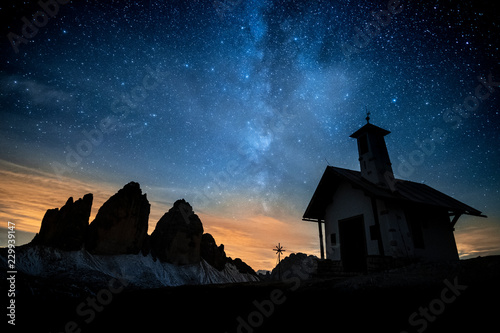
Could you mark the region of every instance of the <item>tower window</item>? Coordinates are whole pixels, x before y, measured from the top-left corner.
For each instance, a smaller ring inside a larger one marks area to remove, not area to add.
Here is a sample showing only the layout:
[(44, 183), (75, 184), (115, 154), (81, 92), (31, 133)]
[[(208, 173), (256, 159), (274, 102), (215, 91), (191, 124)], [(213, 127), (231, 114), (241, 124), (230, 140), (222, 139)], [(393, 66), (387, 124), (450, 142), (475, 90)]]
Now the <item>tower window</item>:
[(358, 144), (359, 154), (362, 155), (368, 152), (368, 140), (367, 135), (363, 135), (358, 138)]
[(335, 246), (336, 244), (336, 233), (332, 233), (331, 235), (330, 233), (330, 240), (331, 246)]

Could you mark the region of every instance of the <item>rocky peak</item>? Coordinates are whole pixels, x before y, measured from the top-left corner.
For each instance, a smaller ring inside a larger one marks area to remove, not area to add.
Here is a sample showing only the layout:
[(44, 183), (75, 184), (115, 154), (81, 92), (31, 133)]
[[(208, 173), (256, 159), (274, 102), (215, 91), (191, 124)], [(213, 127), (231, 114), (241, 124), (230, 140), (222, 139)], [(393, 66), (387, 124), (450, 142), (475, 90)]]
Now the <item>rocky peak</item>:
[(226, 267), (226, 262), (235, 265), (240, 272), (254, 274), (253, 270), (239, 259), (232, 260), (226, 256), (223, 243), (219, 247), (211, 234), (205, 234), (202, 222), (189, 203), (183, 199), (177, 200), (169, 210), (159, 220), (151, 236), (147, 235), (150, 206), (146, 194), (143, 194), (139, 184), (135, 182), (130, 182), (107, 200), (99, 210), (93, 222), (89, 226), (89, 220), (93, 198), (93, 194), (88, 194), (74, 203), (71, 196), (61, 209), (49, 209), (44, 216), (40, 230), (31, 244), (52, 247), (67, 251), (79, 250), (83, 248), (93, 254), (106, 255), (137, 254), (141, 251), (144, 256), (150, 254), (161, 261), (178, 265), (197, 264), (203, 259), (213, 267), (221, 271)]
[(89, 223), (89, 219), (93, 200), (93, 194), (88, 194), (74, 202), (72, 197), (69, 198), (64, 206), (60, 209), (56, 208), (47, 210), (43, 218), (39, 232), (32, 241), (33, 244), (52, 247), (67, 251), (73, 251), (80, 250), (84, 243)]
[(143, 194), (139, 184), (135, 182), (130, 182), (121, 189), (114, 195), (107, 200), (99, 210), (94, 221), (90, 224), (86, 244), (86, 249), (93, 254), (104, 254), (108, 255), (117, 254), (137, 254), (141, 249), (147, 236), (148, 222), (150, 210), (150, 205), (145, 194)]
[(155, 229), (151, 235), (151, 251), (153, 255), (164, 261), (180, 265), (187, 264), (197, 263), (201, 261), (200, 250), (201, 238), (203, 234), (203, 226), (201, 221), (198, 216), (194, 213), (191, 205), (183, 199), (176, 201), (171, 209), (166, 213), (162, 217), (158, 222)]
[(213, 236), (208, 233), (202, 234), (201, 247), (201, 257), (208, 263), (215, 268), (219, 270), (224, 269), (227, 259), (226, 254), (224, 250), (224, 245), (217, 246), (216, 242)]

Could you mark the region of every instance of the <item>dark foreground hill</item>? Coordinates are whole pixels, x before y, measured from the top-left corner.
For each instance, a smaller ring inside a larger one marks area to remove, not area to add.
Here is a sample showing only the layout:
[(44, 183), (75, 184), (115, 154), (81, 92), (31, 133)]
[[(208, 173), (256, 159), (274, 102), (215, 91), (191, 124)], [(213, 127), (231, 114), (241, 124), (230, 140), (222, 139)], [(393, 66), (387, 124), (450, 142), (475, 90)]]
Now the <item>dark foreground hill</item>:
[(61, 288), (50, 281), (18, 274), (16, 282), (18, 294), (16, 298), (16, 328), (39, 332), (278, 332), (405, 332), (485, 332), (497, 327), (500, 295), (500, 257), (494, 256), (444, 264), (417, 264), (395, 270), (349, 278), (338, 278), (302, 280), (297, 276), (284, 276), (283, 282), (255, 282), (235, 284), (171, 287), (141, 290), (127, 287), (126, 281), (111, 279), (107, 287), (97, 290), (85, 290), (71, 285)]

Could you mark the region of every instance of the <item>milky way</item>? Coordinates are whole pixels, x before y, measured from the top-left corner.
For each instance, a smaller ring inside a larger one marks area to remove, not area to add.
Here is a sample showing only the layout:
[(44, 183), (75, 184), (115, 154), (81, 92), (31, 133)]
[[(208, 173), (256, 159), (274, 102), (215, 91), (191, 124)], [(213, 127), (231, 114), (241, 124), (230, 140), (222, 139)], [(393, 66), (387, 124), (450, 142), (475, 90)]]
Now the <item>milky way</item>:
[(52, 174), (59, 179), (90, 179), (120, 184), (136, 179), (144, 186), (164, 188), (165, 201), (185, 197), (198, 210), (223, 213), (238, 219), (238, 210), (278, 218), (285, 216), (299, 220), (327, 164), (358, 170), (356, 143), (348, 136), (365, 123), (366, 110), (371, 112), (372, 123), (391, 131), (387, 143), (396, 177), (428, 184), (484, 212), (500, 225), (500, 144), (499, 98), (500, 94), (499, 38), (499, 10), (487, 1), (423, 1), (317, 1), (209, 0), (205, 1), (59, 1), (48, 1), (45, 10), (35, 1), (2, 6), (1, 83), (0, 159)]

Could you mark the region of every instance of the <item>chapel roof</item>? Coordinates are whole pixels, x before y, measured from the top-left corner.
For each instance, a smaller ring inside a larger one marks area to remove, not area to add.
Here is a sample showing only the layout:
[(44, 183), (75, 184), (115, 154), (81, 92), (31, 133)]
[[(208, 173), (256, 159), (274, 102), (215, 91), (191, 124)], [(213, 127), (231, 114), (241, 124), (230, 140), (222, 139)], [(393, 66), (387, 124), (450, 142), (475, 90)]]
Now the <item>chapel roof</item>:
[(347, 181), (354, 187), (362, 190), (369, 195), (379, 198), (393, 200), (411, 204), (431, 206), (445, 209), (456, 214), (464, 214), (484, 217), (481, 212), (427, 185), (410, 181), (398, 179), (394, 179), (394, 191), (384, 187), (379, 186), (363, 178), (360, 172), (331, 166), (327, 166), (318, 186), (303, 216), (303, 220), (324, 220), (325, 213), (326, 209), (333, 199), (333, 195), (342, 181)]

